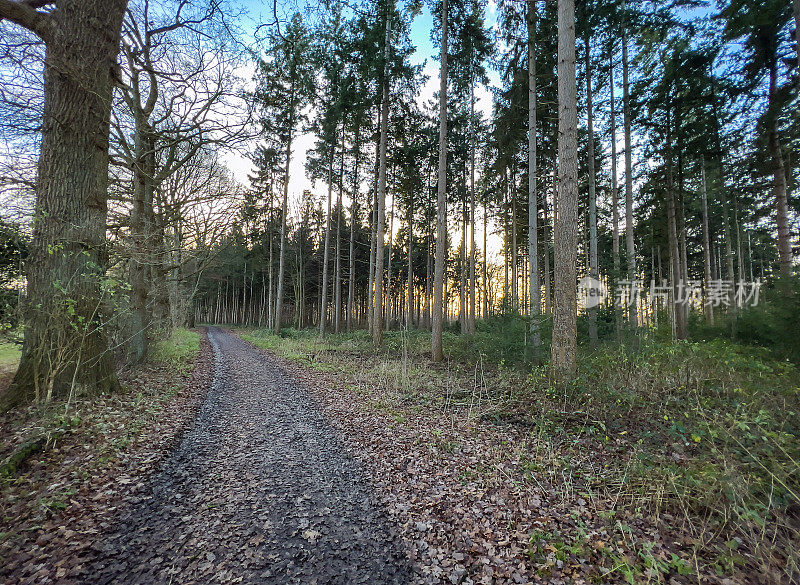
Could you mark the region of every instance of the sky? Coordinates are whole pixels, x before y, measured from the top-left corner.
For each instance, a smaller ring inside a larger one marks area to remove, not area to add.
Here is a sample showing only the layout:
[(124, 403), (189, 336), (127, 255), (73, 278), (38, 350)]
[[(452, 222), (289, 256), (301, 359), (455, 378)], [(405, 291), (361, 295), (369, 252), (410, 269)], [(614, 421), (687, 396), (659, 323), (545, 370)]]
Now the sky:
[[(426, 5), (422, 12), (413, 21), (410, 32), (410, 38), (416, 49), (411, 59), (413, 65), (424, 65), (423, 72), (428, 78), (420, 93), (419, 102), (424, 103), (432, 100), (439, 86), (439, 64), (434, 55), (435, 51), (431, 39), (431, 30), (433, 26), (433, 18)], [(293, 146), (289, 188), (291, 206), (295, 209), (299, 209), (299, 201), (305, 189), (320, 197), (326, 195), (327, 187), (322, 181), (313, 182), (307, 178), (305, 170), (306, 152), (314, 147), (315, 137), (309, 133), (303, 133), (295, 139)], [(247, 0), (243, 3), (248, 11), (248, 18), (239, 22), (245, 30), (254, 30), (259, 23), (273, 21), (272, 4), (261, 0)], [(241, 153), (230, 152), (223, 155), (223, 159), (237, 180), (245, 186), (249, 185), (248, 175), (252, 172), (252, 162)], [(491, 91), (484, 87), (476, 91), (477, 105), (487, 119), (491, 111)], [(487, 6), (487, 23), (491, 26), (496, 22), (496, 0), (490, 0)], [(283, 0), (279, 3), (279, 10), (289, 10), (287, 1)], [(252, 77), (252, 73), (244, 72), (244, 77)], [(499, 83), (497, 76), (493, 74), (494, 82)]]

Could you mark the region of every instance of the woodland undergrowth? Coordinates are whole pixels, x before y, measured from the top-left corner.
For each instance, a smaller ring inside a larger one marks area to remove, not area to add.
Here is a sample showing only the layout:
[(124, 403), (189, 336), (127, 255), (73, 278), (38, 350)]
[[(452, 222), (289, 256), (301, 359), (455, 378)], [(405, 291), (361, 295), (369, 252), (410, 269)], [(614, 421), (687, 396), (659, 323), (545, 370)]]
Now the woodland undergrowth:
[[(366, 331), (327, 336), (322, 341), (315, 331), (284, 330), (281, 337), (259, 330), (242, 332), (252, 343), (317, 370), (346, 376), (356, 397), (371, 407), (390, 412), (401, 425), (405, 412), (438, 412), (447, 424), (525, 431), (525, 445), (508, 446), (508, 457), (522, 457), (523, 477), (514, 479), (533, 486), (544, 483), (562, 499), (594, 503), (618, 541), (627, 545), (593, 552), (599, 580), (614, 573), (630, 582), (680, 575), (689, 582), (699, 582), (700, 574), (722, 579), (737, 576), (740, 582), (784, 582), (800, 578), (800, 374), (794, 365), (758, 348), (717, 340), (699, 343), (660, 341), (657, 335), (640, 337), (624, 345), (607, 344), (594, 351), (583, 348), (577, 377), (568, 384), (555, 385), (549, 382), (547, 363), (532, 366), (523, 328), (486, 325), (474, 335), (445, 334), (445, 363), (435, 364), (429, 360), (430, 335), (423, 331), (389, 331), (383, 349), (375, 351)], [(574, 534), (530, 533), (530, 556), (544, 570), (560, 557), (587, 555), (579, 530)], [(653, 524), (689, 555), (654, 555), (646, 539), (637, 539), (633, 526), (639, 520)]]

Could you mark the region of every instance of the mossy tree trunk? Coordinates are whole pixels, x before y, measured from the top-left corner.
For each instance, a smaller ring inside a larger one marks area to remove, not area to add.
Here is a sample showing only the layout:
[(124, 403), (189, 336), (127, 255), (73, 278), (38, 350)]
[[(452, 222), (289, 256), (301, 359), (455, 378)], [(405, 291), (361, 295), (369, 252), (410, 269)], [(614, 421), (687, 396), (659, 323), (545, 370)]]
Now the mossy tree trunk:
[(126, 0), (61, 0), (53, 12), (38, 12), (30, 4), (0, 0), (0, 16), (38, 33), (47, 46), (44, 76), (45, 100), (42, 124), (42, 140), (38, 170), (33, 241), (26, 268), (25, 336), (21, 364), (13, 382), (2, 399), (2, 408), (34, 400), (67, 396), (74, 388), (96, 393), (117, 388), (118, 384), (103, 328), (104, 278), (107, 261), (106, 238), (109, 127), (112, 91), (117, 66), (116, 61)]

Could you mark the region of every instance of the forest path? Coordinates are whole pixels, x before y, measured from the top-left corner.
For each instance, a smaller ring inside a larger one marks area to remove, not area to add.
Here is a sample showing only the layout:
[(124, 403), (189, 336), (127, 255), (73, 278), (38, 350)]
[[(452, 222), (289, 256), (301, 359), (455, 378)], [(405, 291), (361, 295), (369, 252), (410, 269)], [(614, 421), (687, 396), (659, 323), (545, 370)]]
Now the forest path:
[(264, 353), (231, 334), (212, 327), (209, 333), (215, 356), (215, 380), (193, 426), (153, 480), (141, 499), (121, 512), (112, 533), (97, 539), (99, 557), (89, 570), (93, 583), (263, 583), (267, 584), (408, 583), (411, 576), (385, 516), (354, 461), (347, 456), (340, 441), (311, 396)]

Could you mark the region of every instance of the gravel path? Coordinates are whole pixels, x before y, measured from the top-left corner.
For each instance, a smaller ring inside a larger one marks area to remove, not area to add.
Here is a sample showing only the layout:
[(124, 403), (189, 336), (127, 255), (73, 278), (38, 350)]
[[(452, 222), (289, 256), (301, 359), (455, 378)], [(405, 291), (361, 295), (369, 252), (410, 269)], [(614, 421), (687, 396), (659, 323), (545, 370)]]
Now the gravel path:
[(264, 353), (220, 329), (209, 330), (215, 356), (215, 375), (213, 385), (193, 427), (139, 499), (118, 514), (118, 523), (97, 539), (98, 558), (88, 570), (92, 583), (258, 583), (262, 584), (405, 583), (413, 579), (388, 522), (354, 461), (346, 455), (338, 438), (307, 391), (298, 385)]

